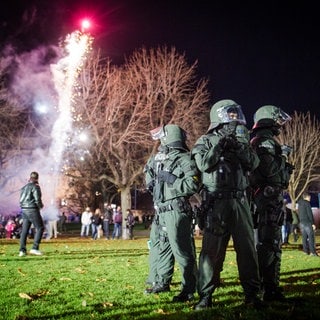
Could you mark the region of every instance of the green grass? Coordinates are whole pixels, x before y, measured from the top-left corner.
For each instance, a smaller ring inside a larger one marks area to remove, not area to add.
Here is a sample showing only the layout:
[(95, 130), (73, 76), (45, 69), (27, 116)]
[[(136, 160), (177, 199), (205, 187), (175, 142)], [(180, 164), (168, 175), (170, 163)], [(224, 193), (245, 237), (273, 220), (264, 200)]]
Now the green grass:
[[(260, 312), (243, 306), (243, 295), (238, 276), (235, 253), (230, 242), (222, 274), (223, 286), (214, 292), (214, 305), (212, 309), (203, 311), (193, 311), (193, 303), (172, 303), (172, 297), (180, 291), (180, 273), (177, 265), (170, 292), (157, 295), (144, 295), (145, 283), (148, 272), (148, 253), (146, 232), (138, 231), (137, 225), (136, 240), (95, 240), (78, 238), (77, 232), (49, 241), (43, 240), (40, 249), (44, 252), (44, 256), (34, 256), (18, 257), (19, 245), (17, 240), (0, 239), (0, 271), (1, 279), (0, 302), (0, 319), (10, 320), (45, 319), (166, 319), (185, 319), (189, 320), (208, 319), (320, 319), (320, 258), (307, 256), (301, 252), (300, 243), (288, 246), (283, 249), (281, 284), (288, 299), (287, 303), (273, 303)], [(202, 239), (197, 238), (196, 245), (199, 254)], [(28, 240), (28, 249), (30, 249), (32, 240)]]

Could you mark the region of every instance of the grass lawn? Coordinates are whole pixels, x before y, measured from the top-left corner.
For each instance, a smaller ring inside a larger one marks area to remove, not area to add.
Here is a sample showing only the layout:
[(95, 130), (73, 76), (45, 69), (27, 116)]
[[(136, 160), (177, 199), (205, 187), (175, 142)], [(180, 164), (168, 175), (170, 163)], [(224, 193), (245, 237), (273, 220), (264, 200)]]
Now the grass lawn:
[[(172, 297), (180, 291), (180, 273), (177, 265), (170, 292), (157, 295), (144, 295), (145, 283), (148, 272), (148, 251), (147, 247), (148, 233), (142, 226), (137, 226), (135, 240), (80, 239), (78, 230), (70, 229), (68, 234), (53, 240), (43, 240), (40, 249), (44, 252), (44, 256), (34, 256), (18, 257), (19, 240), (0, 239), (0, 271), (1, 279), (0, 302), (0, 318), (5, 320), (66, 319), (182, 319), (194, 320), (205, 319), (320, 319), (320, 258), (303, 255), (301, 248), (301, 239), (296, 243), (283, 248), (281, 283), (288, 301), (284, 303), (276, 302), (259, 311), (242, 306), (243, 296), (238, 277), (235, 252), (230, 242), (222, 274), (223, 284), (214, 294), (214, 305), (212, 309), (203, 311), (193, 311), (193, 303), (172, 303)], [(201, 246), (201, 238), (195, 238), (198, 254)], [(31, 250), (31, 238), (28, 242), (28, 249)], [(318, 252), (319, 248), (320, 236), (317, 236)]]

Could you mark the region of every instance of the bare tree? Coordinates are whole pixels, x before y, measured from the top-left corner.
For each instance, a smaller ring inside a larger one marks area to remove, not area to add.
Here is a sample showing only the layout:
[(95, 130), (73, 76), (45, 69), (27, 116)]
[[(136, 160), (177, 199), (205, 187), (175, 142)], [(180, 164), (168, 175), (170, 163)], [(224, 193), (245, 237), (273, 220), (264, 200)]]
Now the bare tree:
[(312, 117), (308, 111), (306, 114), (302, 113), (294, 112), (291, 121), (287, 123), (283, 131), (279, 137), (280, 144), (286, 144), (292, 147), (293, 150), (289, 157), (289, 162), (294, 165), (295, 169), (294, 169), (290, 179), (288, 190), (292, 203), (294, 209), (297, 201), (304, 191), (308, 190), (311, 184), (320, 180), (320, 164), (319, 160), (320, 154), (320, 146), (319, 142), (320, 130), (320, 122), (314, 117)]
[(173, 48), (169, 49), (165, 47), (148, 50), (143, 48), (134, 52), (121, 67), (113, 66), (108, 59), (103, 59), (98, 52), (89, 58), (81, 73), (78, 94), (75, 101), (76, 109), (74, 125), (83, 131), (87, 131), (91, 140), (91, 144), (88, 148), (87, 164), (92, 168), (93, 178), (108, 181), (119, 189), (121, 193), (121, 204), (123, 211), (131, 207), (131, 197), (130, 190), (133, 185), (142, 182), (142, 172), (147, 159), (157, 148), (156, 143), (151, 139), (149, 131), (160, 125), (171, 123), (178, 124), (187, 131), (190, 145), (194, 143), (198, 136), (202, 134), (208, 123), (208, 109), (209, 94), (206, 89), (207, 83), (205, 79), (197, 80), (196, 73), (197, 62), (190, 66), (186, 62), (185, 56), (180, 54)]
[[(20, 151), (22, 146), (21, 141), (22, 141), (21, 136), (24, 131), (27, 130), (28, 115), (23, 108), (19, 107), (14, 102), (10, 100), (10, 94), (7, 85), (7, 74), (6, 69), (3, 65), (2, 61), (0, 61), (0, 171), (1, 183), (0, 187), (4, 186), (10, 178), (10, 172), (3, 170), (8, 167), (8, 163), (13, 161), (13, 160)], [(3, 176), (5, 172), (6, 176)]]

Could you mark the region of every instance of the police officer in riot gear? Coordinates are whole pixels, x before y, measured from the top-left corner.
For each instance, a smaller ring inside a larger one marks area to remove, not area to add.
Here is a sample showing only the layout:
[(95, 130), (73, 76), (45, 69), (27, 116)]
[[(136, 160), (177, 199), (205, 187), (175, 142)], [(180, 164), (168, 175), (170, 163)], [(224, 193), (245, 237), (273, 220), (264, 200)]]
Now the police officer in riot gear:
[(284, 298), (282, 291), (279, 286), (279, 281), (281, 258), (281, 228), (283, 221), (283, 190), (287, 188), (293, 167), (288, 161), (288, 157), (291, 151), (290, 147), (285, 145), (281, 146), (274, 138), (279, 135), (282, 126), (292, 118), (278, 107), (271, 105), (266, 105), (259, 108), (254, 115), (254, 124), (252, 130), (254, 136), (251, 141), (251, 145), (259, 157), (260, 161), (259, 165), (250, 176), (250, 181), (253, 191), (253, 198), (256, 208), (255, 216), (257, 232), (257, 247), (259, 266), (262, 283), (263, 295), (263, 301), (283, 300)]
[[(144, 293), (150, 294), (170, 291), (170, 286), (174, 271), (174, 257), (167, 237), (159, 222), (159, 215), (157, 211), (155, 211), (151, 226), (149, 241), (148, 245), (149, 249), (149, 273), (146, 282), (147, 284), (151, 284), (152, 286), (146, 289)], [(155, 175), (154, 173), (161, 162), (166, 156), (166, 148), (160, 145), (158, 149), (158, 153), (150, 158), (144, 170), (147, 189), (152, 195), (155, 182)], [(154, 165), (154, 168), (150, 167)]]
[(202, 175), (202, 215), (198, 220), (203, 229), (203, 238), (199, 261), (198, 292), (201, 300), (195, 305), (196, 310), (212, 307), (212, 295), (215, 289), (219, 286), (220, 276), (228, 242), (232, 235), (237, 258), (240, 280), (245, 296), (245, 303), (257, 307), (262, 305), (258, 296), (260, 284), (257, 255), (254, 244), (253, 222), (246, 193), (248, 185), (248, 172), (256, 168), (259, 161), (256, 155), (250, 147), (248, 130), (245, 126), (246, 122), (240, 105), (232, 100), (220, 100), (211, 107), (210, 117), (211, 123), (207, 133), (199, 138), (191, 152)]
[[(189, 202), (189, 197), (198, 191), (199, 185), (198, 171), (186, 144), (186, 132), (177, 125), (169, 124), (155, 129), (151, 132), (153, 139), (160, 139), (161, 143), (161, 152), (155, 155), (150, 157), (145, 167), (146, 180), (147, 186), (152, 192), (155, 211), (158, 216), (159, 232), (159, 252), (157, 274), (158, 278), (158, 282), (156, 286), (150, 289), (151, 293), (154, 292), (168, 291), (165, 277), (169, 267), (163, 267), (163, 264), (170, 263), (170, 250), (174, 257), (174, 259), (179, 265), (182, 277), (182, 285), (181, 292), (173, 298), (173, 302), (181, 302), (193, 300), (196, 287), (196, 260), (191, 232), (192, 224), (192, 208)], [(164, 276), (162, 270), (167, 270)]]

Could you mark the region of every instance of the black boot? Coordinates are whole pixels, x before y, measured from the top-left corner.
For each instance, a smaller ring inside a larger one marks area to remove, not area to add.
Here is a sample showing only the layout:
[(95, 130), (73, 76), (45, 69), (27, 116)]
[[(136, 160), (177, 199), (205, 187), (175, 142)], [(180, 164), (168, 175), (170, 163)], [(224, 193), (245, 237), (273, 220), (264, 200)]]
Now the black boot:
[(212, 306), (212, 296), (210, 295), (206, 295), (201, 297), (199, 302), (195, 305), (194, 309), (197, 310), (201, 310), (209, 308), (213, 307)]
[(170, 286), (167, 284), (158, 284), (158, 283), (156, 284), (150, 288), (147, 288), (145, 291), (145, 293), (150, 294), (154, 294), (164, 292), (169, 292), (170, 290)]
[(246, 302), (244, 302), (246, 306), (255, 308), (256, 309), (261, 309), (265, 307), (266, 306), (262, 300), (256, 295), (249, 295), (251, 296), (246, 296), (245, 301)]
[(193, 293), (188, 293), (184, 291), (182, 291), (176, 296), (174, 296), (172, 301), (175, 302), (181, 302), (192, 301), (194, 300), (194, 296)]
[(281, 302), (287, 301), (284, 295), (282, 293), (280, 289), (276, 289), (278, 290), (270, 291), (265, 291), (263, 295), (263, 301), (268, 302), (276, 301)]

